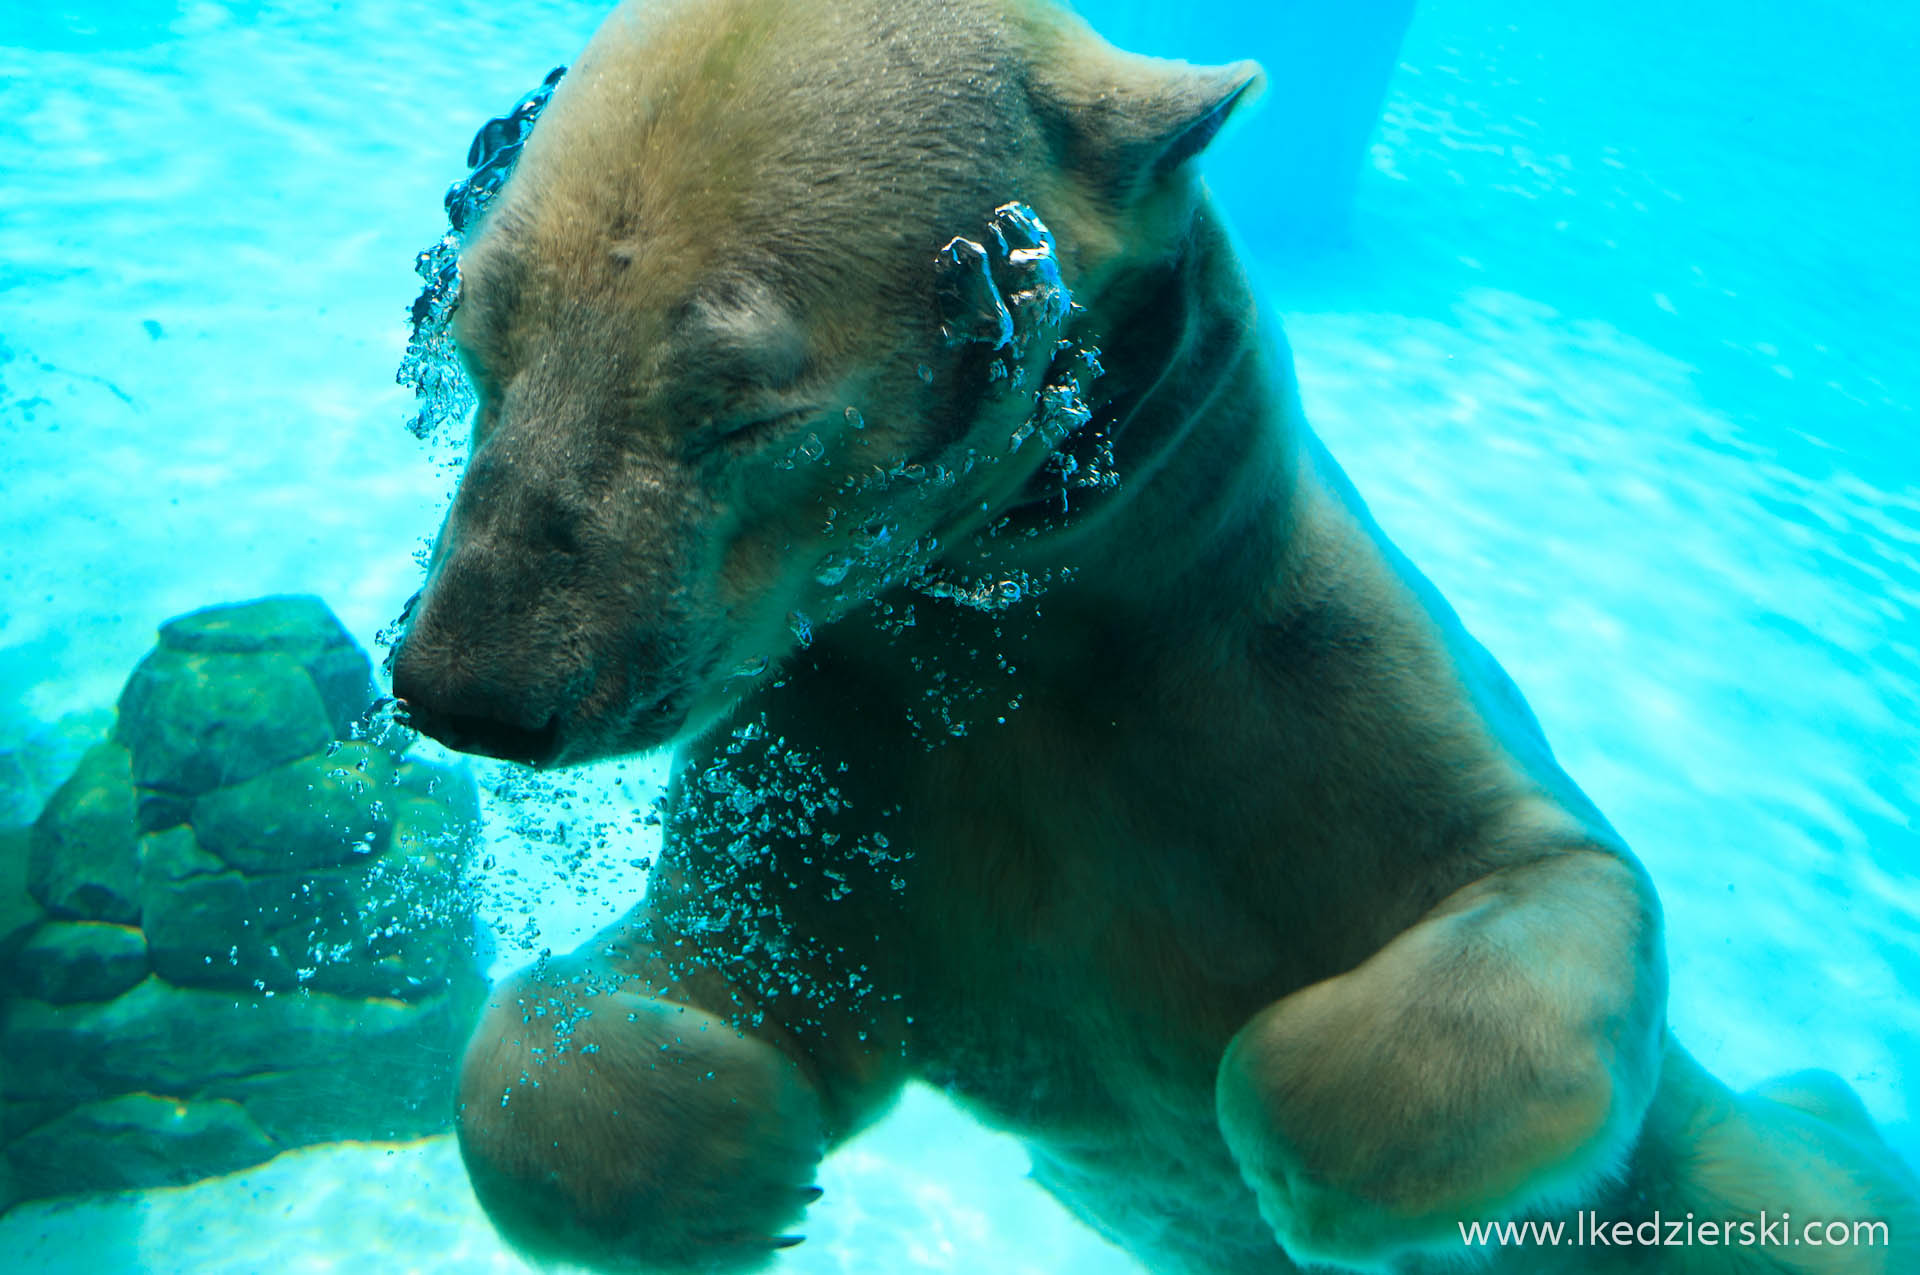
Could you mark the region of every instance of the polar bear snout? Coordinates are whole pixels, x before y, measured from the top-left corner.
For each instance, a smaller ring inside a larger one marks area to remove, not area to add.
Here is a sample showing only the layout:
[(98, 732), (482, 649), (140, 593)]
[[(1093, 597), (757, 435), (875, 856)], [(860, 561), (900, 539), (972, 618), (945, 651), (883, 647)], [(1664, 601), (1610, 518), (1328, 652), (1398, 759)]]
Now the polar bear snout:
[(560, 734), (558, 717), (550, 718), (541, 726), (530, 728), (483, 713), (447, 712), (433, 706), (435, 701), (420, 694), (413, 684), (408, 684), (407, 693), (395, 693), (412, 727), (456, 751), (537, 766), (552, 762), (558, 754)]
[(455, 750), (536, 766), (551, 766), (653, 745), (672, 737), (685, 719), (693, 696), (680, 655), (687, 643), (669, 627), (632, 619), (623, 624), (595, 616), (591, 598), (577, 598), (548, 579), (544, 586), (522, 581), (462, 547), (446, 557), (416, 605), (392, 664), (393, 692), (411, 726)]
[(469, 462), (433, 552), (427, 583), (410, 608), (392, 667), (394, 694), (414, 727), (457, 750), (538, 766), (560, 765), (654, 747), (674, 738), (715, 662), (717, 641), (696, 600), (704, 593), (691, 549), (705, 534), (688, 474), (667, 458), (615, 447), (582, 422), (584, 411), (537, 410), (499, 424)]
[(396, 652), (392, 686), (409, 725), (452, 749), (538, 767), (569, 764), (618, 751), (645, 748), (674, 737), (686, 719), (693, 696), (690, 686), (640, 684), (635, 673), (659, 662), (641, 659), (608, 668), (592, 662), (576, 662), (557, 652), (547, 659), (487, 660), (485, 640), (467, 643), (438, 635), (433, 628), (416, 625)]
[(398, 650), (394, 665), (394, 693), (412, 726), (452, 749), (532, 765), (550, 764), (560, 753), (562, 720), (566, 710), (552, 690), (524, 682), (515, 685), (514, 670), (483, 669), (446, 641), (414, 640), (410, 637)]

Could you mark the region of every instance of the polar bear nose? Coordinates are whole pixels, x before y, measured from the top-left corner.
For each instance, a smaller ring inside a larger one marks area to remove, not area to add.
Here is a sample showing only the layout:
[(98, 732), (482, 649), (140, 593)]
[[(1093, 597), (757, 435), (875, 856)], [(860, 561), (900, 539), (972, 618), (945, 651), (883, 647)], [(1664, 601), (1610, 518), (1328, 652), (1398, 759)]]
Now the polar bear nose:
[(535, 766), (556, 761), (561, 749), (561, 714), (526, 704), (526, 698), (471, 674), (463, 674), (452, 660), (436, 660), (423, 645), (406, 641), (396, 656), (393, 672), (394, 694), (409, 725), (454, 750)]
[(549, 765), (558, 756), (560, 735), (559, 718), (550, 718), (544, 726), (533, 730), (496, 717), (457, 713), (440, 713), (420, 707), (414, 700), (399, 694), (398, 699), (407, 722), (455, 751), (495, 758), (531, 766)]

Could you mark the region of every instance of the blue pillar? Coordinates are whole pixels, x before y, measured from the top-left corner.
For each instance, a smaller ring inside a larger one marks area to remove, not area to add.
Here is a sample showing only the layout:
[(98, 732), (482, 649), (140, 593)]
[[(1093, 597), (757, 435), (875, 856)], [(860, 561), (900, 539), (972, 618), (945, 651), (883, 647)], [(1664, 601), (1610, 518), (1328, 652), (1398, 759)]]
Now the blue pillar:
[(1310, 253), (1344, 241), (1354, 193), (1414, 6), (1414, 0), (1227, 0), (1177, 5), (1161, 0), (1080, 0), (1076, 6), (1109, 40), (1130, 51), (1210, 63), (1256, 58), (1268, 71), (1267, 97), (1247, 121), (1235, 127), (1205, 162), (1208, 180), (1228, 206), (1238, 231), (1266, 254)]

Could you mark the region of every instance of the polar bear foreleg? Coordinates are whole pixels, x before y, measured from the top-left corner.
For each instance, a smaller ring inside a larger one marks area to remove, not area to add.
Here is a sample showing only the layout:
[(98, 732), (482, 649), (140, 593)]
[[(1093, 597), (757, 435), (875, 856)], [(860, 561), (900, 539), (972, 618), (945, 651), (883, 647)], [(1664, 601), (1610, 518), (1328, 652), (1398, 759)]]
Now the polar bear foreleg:
[(1630, 1151), (1660, 1074), (1665, 991), (1659, 915), (1650, 885), (1634, 864), (1609, 854), (1578, 850), (1503, 869), (1459, 890), (1355, 969), (1292, 993), (1254, 1016), (1230, 1043), (1217, 1076), (1217, 1112), (1223, 1134), (1276, 1237), (1296, 1260), (1383, 1271), (1409, 1251), (1462, 1253), (1459, 1223), (1507, 1217), (1569, 1200), (1619, 1169)]
[(460, 1146), (475, 1193), (504, 1238), (531, 1258), (652, 1275), (753, 1269), (799, 1239), (786, 1233), (819, 1190), (811, 1184), (827, 1147), (859, 1117), (853, 1106), (882, 1104), (897, 1081), (890, 1073), (816, 1043), (809, 1046), (716, 972), (665, 960), (646, 939), (651, 923), (642, 912), (570, 955), (522, 972), (498, 986), (462, 1060), (458, 1119)]

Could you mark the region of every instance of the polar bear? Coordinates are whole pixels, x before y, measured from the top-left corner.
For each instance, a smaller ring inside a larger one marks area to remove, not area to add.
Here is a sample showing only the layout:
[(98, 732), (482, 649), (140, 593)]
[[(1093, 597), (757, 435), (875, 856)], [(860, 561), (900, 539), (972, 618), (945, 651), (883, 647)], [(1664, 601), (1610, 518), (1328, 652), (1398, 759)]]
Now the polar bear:
[[(394, 690), (418, 725), (454, 747), (548, 766), (679, 744), (665, 845), (640, 908), (588, 944), (500, 986), (462, 1064), (459, 1137), (476, 1192), (505, 1236), (532, 1255), (642, 1273), (751, 1269), (794, 1241), (820, 1157), (876, 1118), (910, 1076), (939, 1085), (1030, 1146), (1036, 1178), (1080, 1217), (1166, 1275), (1451, 1269), (1891, 1272), (1916, 1269), (1916, 1186), (1838, 1079), (1809, 1074), (1739, 1097), (1702, 1072), (1667, 1034), (1661, 912), (1647, 875), (1559, 766), (1515, 687), (1381, 531), (1303, 420), (1282, 336), (1261, 314), (1192, 162), (1261, 84), (1253, 64), (1204, 69), (1121, 54), (1050, 0), (654, 0), (618, 10), (563, 81), (465, 252), (457, 337), (480, 398), (469, 462), (394, 663)], [(1758, 1219), (1763, 1211), (1887, 1222), (1892, 1247), (1465, 1249), (1459, 1226), (1487, 1219)]]

